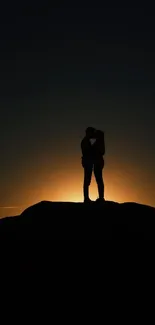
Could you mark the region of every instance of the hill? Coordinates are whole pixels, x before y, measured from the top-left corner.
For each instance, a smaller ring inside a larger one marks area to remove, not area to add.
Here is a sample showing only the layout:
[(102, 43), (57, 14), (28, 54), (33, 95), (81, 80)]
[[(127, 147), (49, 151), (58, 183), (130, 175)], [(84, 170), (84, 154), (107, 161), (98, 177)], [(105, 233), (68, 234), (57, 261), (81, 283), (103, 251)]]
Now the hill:
[(82, 203), (60, 202), (55, 202), (43, 201), (29, 207), (18, 216), (14, 217), (8, 217), (0, 220), (0, 239), (35, 240), (90, 240), (137, 239), (155, 239), (155, 208), (135, 203), (117, 203), (108, 201), (103, 204), (94, 202), (88, 205)]

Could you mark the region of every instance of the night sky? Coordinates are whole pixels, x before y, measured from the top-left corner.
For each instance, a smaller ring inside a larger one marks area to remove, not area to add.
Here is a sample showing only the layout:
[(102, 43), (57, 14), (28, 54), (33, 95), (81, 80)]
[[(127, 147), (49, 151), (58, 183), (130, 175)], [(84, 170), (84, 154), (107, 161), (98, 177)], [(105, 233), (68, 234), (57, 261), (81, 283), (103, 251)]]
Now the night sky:
[[(83, 201), (82, 193), (83, 171), (81, 165), (81, 156), (80, 145), (86, 126), (93, 126), (105, 131), (106, 152), (104, 174), (106, 199), (120, 202), (133, 201), (155, 206), (155, 152), (154, 148), (155, 136), (155, 93), (154, 89), (155, 81), (155, 20), (153, 8), (141, 7), (118, 7), (110, 2), (109, 7), (98, 7), (78, 6), (73, 0), (71, 5), (66, 5), (59, 7), (52, 7), (52, 2), (21, 0), (1, 5), (0, 12), (0, 188), (0, 215), (16, 214), (22, 209), (41, 200), (62, 201)], [(93, 199), (97, 198), (97, 189), (93, 178), (90, 194)], [(14, 207), (14, 209), (5, 209), (1, 207)]]

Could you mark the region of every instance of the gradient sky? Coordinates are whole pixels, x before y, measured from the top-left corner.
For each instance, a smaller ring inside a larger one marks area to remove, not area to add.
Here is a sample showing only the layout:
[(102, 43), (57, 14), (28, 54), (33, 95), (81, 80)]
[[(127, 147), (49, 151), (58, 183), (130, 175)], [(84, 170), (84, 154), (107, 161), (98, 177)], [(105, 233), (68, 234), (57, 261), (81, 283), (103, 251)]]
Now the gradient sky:
[[(90, 125), (105, 131), (106, 151), (104, 175), (105, 185), (105, 198), (119, 202), (134, 201), (155, 206), (155, 152), (154, 148), (155, 138), (155, 94), (154, 90), (155, 78), (155, 24), (153, 8), (141, 7), (121, 7), (113, 6), (111, 2), (109, 7), (79, 7), (73, 0), (71, 5), (54, 8), (45, 1), (22, 0), (1, 5), (0, 16), (0, 165), (0, 215), (14, 214), (26, 207), (41, 200), (74, 201), (82, 201), (82, 193), (83, 171), (81, 165), (80, 143), (86, 127)], [(96, 185), (93, 179), (90, 191), (91, 198), (95, 199), (97, 195)], [(9, 209), (3, 207), (15, 207)]]

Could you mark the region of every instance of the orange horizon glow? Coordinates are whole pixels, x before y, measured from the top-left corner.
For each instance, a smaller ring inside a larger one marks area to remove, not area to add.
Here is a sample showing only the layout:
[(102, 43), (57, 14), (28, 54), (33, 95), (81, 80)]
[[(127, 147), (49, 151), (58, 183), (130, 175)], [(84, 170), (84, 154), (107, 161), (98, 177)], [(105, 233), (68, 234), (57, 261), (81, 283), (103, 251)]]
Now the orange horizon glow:
[[(105, 199), (108, 201), (112, 201), (121, 203), (124, 202), (135, 202), (155, 206), (155, 200), (153, 203), (153, 195), (147, 198), (145, 189), (141, 185), (141, 179), (139, 176), (136, 178), (134, 174), (130, 175), (124, 172), (124, 173), (116, 171), (108, 171), (108, 170), (104, 173), (105, 193)], [(43, 200), (61, 202), (83, 202), (83, 173), (81, 172), (75, 175), (74, 171), (71, 171), (69, 178), (65, 174), (61, 175), (61, 179), (58, 178), (56, 187), (52, 188), (52, 184), (47, 184), (49, 185), (42, 188), (42, 192), (40, 198), (37, 196), (34, 198), (35, 202)], [(91, 200), (96, 200), (98, 197), (97, 185), (93, 174), (89, 192)], [(138, 184), (135, 187), (135, 181)]]
[[(34, 176), (25, 173), (25, 180), (15, 190), (11, 192), (10, 200), (8, 201), (8, 205), (2, 206), (0, 208), (1, 212), (0, 217), (18, 214), (20, 213), (28, 207), (41, 201), (72, 202), (83, 202), (83, 170), (78, 167), (80, 166), (72, 165), (71, 168), (67, 161), (65, 168), (57, 165), (57, 170), (50, 171), (50, 167), (44, 165), (39, 171), (39, 173)], [(121, 166), (117, 164), (113, 167), (112, 165), (105, 168), (103, 175), (105, 186), (105, 199), (108, 201), (112, 201), (120, 203), (127, 202), (134, 202), (149, 205), (155, 207), (154, 191), (153, 190), (154, 182), (148, 179), (138, 167)], [(95, 201), (98, 196), (97, 185), (93, 174), (90, 189), (90, 199)]]

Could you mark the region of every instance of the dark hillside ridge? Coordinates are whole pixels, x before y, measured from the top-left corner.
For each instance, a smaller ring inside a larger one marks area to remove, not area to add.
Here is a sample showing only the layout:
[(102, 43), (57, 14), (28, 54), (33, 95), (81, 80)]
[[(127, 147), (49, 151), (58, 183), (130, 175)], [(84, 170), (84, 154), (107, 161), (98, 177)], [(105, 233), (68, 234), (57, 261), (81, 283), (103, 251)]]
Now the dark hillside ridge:
[(0, 239), (35, 240), (107, 240), (120, 239), (124, 240), (133, 239), (142, 239), (155, 240), (155, 208), (135, 203), (117, 203), (108, 201), (101, 204), (94, 202), (87, 205), (83, 203), (59, 202), (43, 201), (29, 207), (18, 216), (5, 218), (0, 220)]

